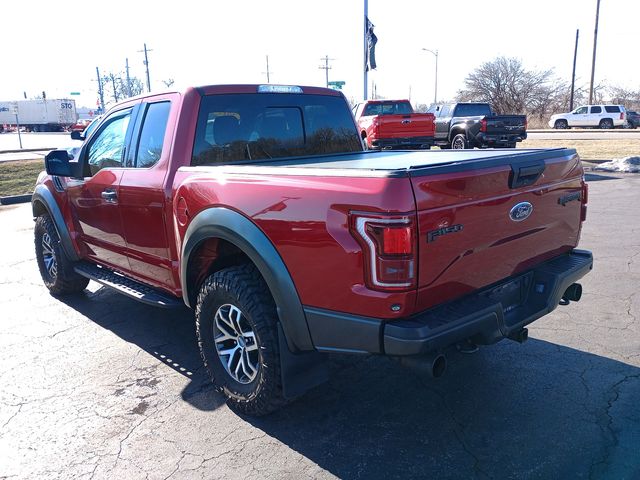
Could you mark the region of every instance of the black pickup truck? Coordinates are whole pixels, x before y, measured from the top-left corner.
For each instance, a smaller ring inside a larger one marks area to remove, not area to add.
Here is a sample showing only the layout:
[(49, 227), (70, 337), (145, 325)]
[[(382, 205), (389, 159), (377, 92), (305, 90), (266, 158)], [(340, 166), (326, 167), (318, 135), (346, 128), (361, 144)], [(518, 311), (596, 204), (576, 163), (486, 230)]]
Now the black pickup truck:
[(527, 138), (526, 130), (527, 126), (526, 115), (493, 115), (490, 105), (485, 103), (452, 103), (454, 104), (432, 105), (427, 112), (433, 113), (436, 118), (435, 145), (445, 149), (451, 148), (456, 149), (501, 147), (514, 148), (517, 143)]

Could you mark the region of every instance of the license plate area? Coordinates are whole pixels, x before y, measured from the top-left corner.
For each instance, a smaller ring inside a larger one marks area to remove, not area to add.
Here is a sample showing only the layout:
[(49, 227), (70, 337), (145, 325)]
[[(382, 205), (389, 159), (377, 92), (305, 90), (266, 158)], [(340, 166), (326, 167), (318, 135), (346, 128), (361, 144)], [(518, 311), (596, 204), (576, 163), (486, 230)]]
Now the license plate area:
[(526, 302), (532, 281), (533, 275), (531, 272), (527, 274), (516, 278), (506, 283), (501, 284), (491, 289), (485, 293), (485, 297), (495, 302), (501, 302), (503, 309), (505, 315), (517, 308), (521, 306)]

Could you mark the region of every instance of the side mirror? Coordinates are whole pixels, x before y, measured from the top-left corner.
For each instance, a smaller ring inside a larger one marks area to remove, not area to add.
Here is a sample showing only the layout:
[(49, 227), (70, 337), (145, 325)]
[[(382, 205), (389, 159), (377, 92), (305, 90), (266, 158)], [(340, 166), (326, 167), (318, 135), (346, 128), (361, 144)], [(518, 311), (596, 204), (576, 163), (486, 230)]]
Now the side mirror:
[(53, 175), (67, 177), (78, 177), (77, 172), (80, 165), (76, 162), (70, 162), (69, 153), (65, 150), (54, 150), (45, 155), (45, 167), (46, 171), (49, 175)]
[(78, 131), (72, 131), (71, 134), (71, 139), (73, 140), (77, 140), (84, 141), (85, 139), (85, 137), (82, 132)]

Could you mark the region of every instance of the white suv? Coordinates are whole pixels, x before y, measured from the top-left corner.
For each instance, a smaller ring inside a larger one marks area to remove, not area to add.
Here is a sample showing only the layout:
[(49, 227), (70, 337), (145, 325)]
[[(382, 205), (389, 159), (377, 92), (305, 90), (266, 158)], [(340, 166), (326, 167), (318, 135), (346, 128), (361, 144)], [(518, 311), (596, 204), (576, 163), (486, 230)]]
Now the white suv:
[(609, 129), (617, 127), (623, 127), (626, 121), (625, 108), (621, 105), (589, 105), (577, 107), (573, 112), (552, 115), (549, 122), (549, 126), (556, 129), (564, 129), (574, 127), (596, 128)]

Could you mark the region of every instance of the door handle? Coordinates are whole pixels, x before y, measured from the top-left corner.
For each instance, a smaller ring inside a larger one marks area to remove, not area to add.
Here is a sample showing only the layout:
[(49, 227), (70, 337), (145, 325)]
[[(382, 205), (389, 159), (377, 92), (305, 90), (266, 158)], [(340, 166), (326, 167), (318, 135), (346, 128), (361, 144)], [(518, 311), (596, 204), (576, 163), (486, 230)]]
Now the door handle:
[(116, 203), (117, 199), (117, 195), (116, 191), (112, 190), (103, 190), (105, 191), (101, 192), (101, 197), (108, 203)]

